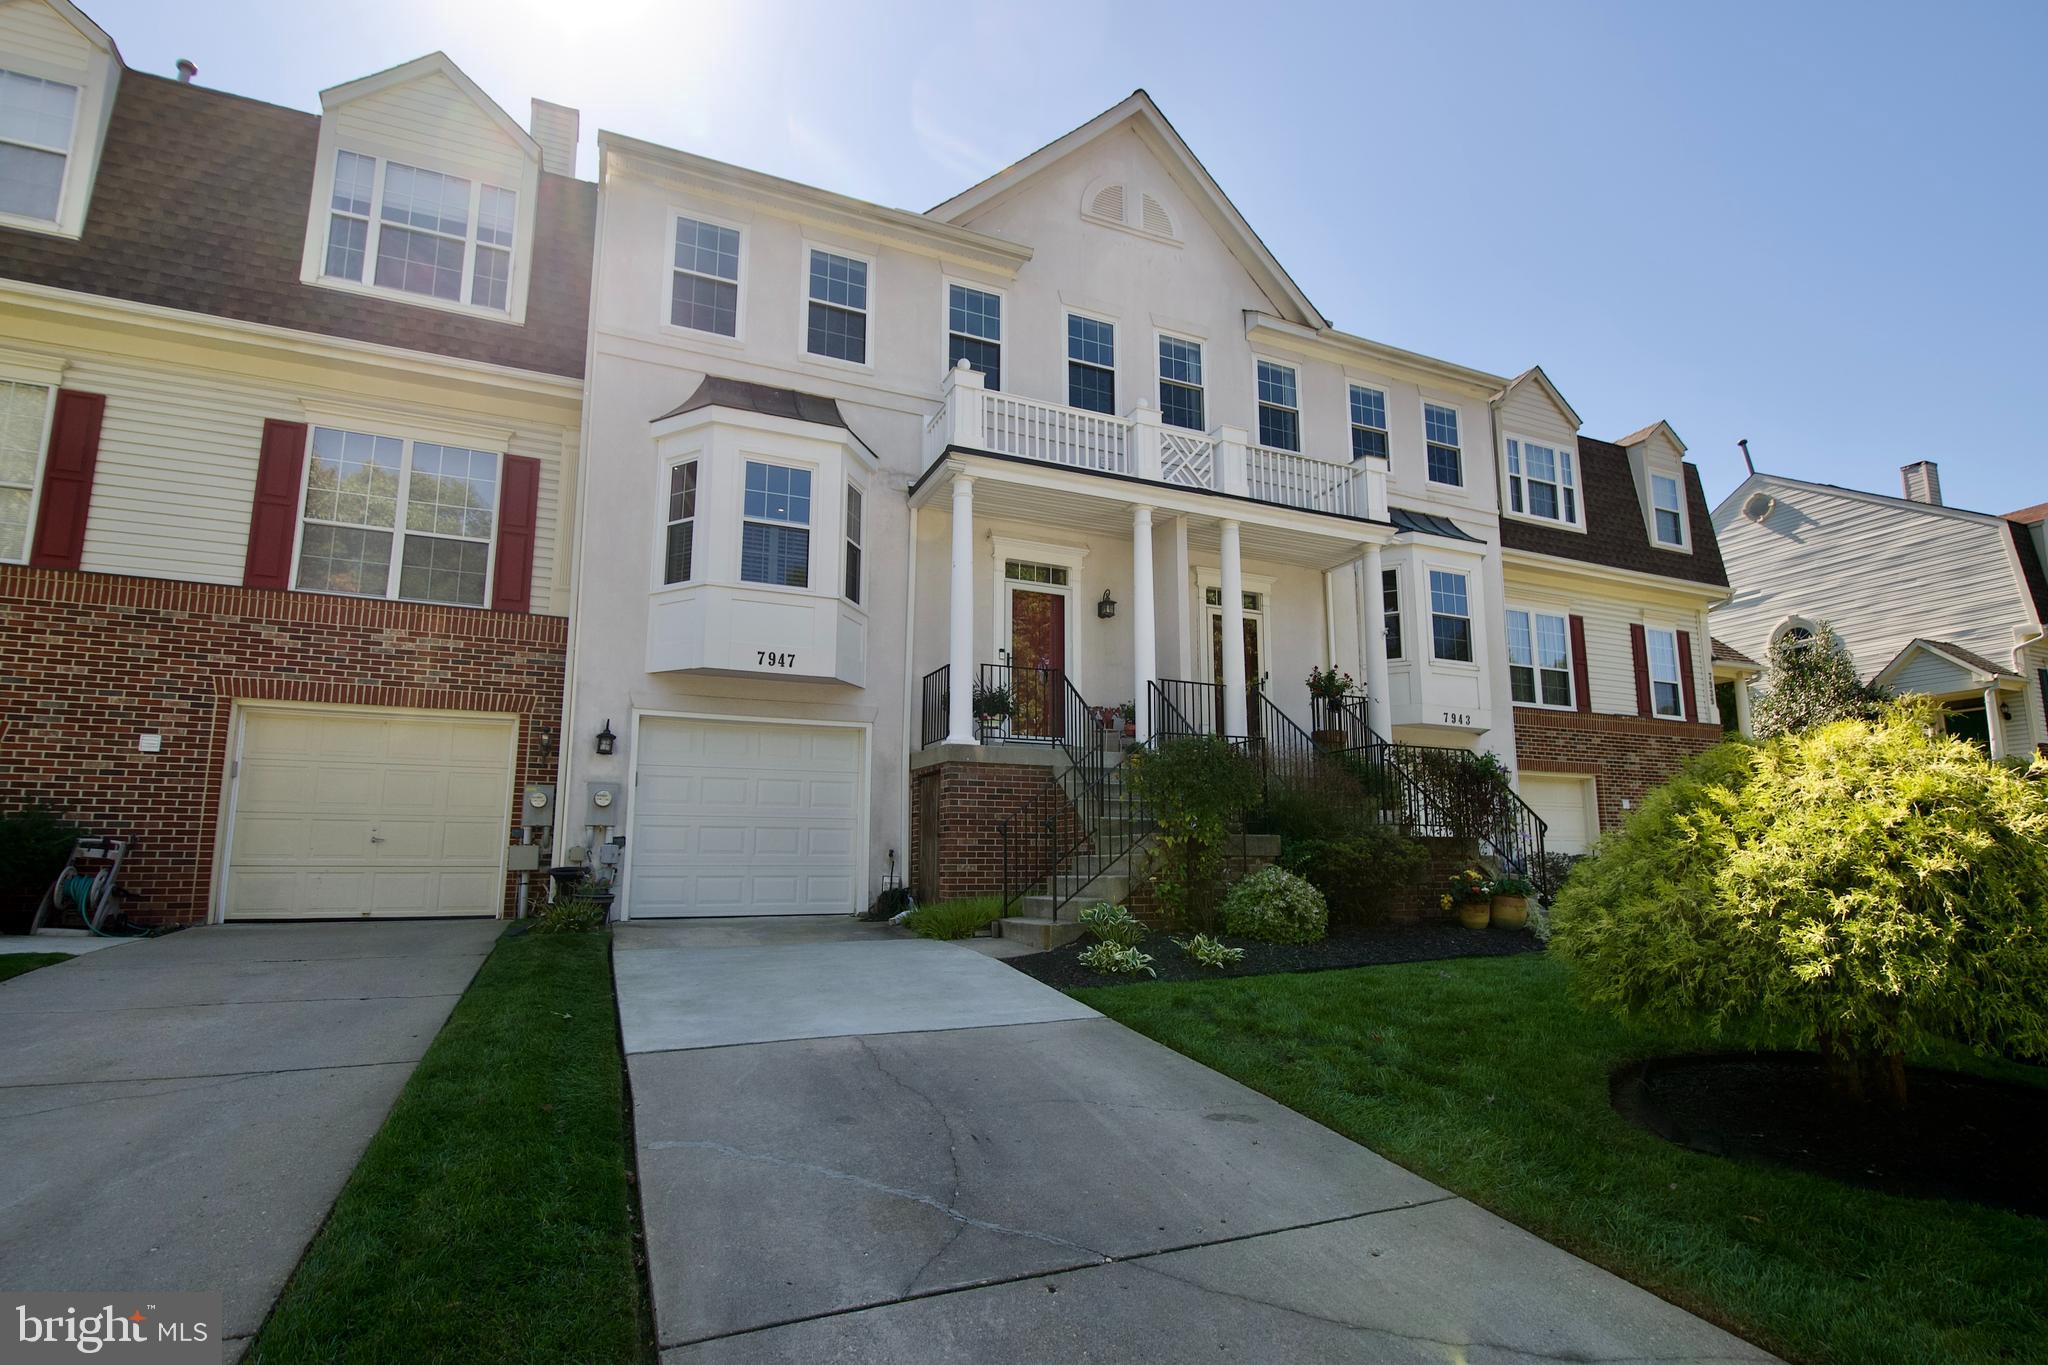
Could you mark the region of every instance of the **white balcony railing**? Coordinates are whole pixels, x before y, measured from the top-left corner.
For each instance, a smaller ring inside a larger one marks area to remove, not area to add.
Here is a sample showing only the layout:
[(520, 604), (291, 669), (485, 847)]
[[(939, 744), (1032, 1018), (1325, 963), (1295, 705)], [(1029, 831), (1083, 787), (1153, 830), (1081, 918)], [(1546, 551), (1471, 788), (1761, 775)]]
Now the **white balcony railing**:
[(1142, 407), (1125, 418), (985, 390), (982, 376), (963, 365), (945, 377), (942, 408), (926, 426), (927, 466), (950, 446), (988, 451), (1087, 472), (1128, 476), (1164, 484), (1223, 492), (1279, 506), (1385, 520), (1387, 462), (1378, 459), (1346, 464), (1249, 444), (1243, 431), (1225, 426), (1206, 434), (1164, 426), (1156, 410)]

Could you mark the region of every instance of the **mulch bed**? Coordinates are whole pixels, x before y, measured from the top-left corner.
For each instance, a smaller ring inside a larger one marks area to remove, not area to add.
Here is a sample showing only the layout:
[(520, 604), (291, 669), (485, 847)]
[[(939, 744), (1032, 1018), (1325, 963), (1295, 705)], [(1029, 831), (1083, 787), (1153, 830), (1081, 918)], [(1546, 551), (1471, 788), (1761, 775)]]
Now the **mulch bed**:
[(1166, 933), (1151, 934), (1139, 947), (1152, 956), (1156, 976), (1111, 976), (1082, 967), (1077, 958), (1094, 940), (1087, 938), (1054, 950), (1007, 959), (1009, 965), (1049, 985), (1061, 988), (1132, 984), (1154, 980), (1177, 981), (1311, 971), (1477, 956), (1499, 956), (1541, 951), (1540, 943), (1527, 930), (1466, 929), (1461, 926), (1429, 924), (1333, 929), (1328, 939), (1313, 944), (1277, 945), (1221, 936), (1226, 943), (1246, 950), (1244, 960), (1223, 970), (1198, 966)]
[(2048, 1130), (2048, 1088), (1996, 1081), (1955, 1072), (1915, 1067), (1908, 1070), (1908, 1105), (1903, 1111), (1839, 1101), (1829, 1092), (1819, 1058), (1806, 1052), (1679, 1056), (1633, 1064), (1614, 1073), (1609, 1089), (1613, 1106), (1624, 1118), (1670, 1141), (1713, 1155), (1796, 1168), (1850, 1183), (1908, 1196), (1970, 1200), (2037, 1216), (2048, 1216), (2048, 1164), (2042, 1160), (2041, 1135)]

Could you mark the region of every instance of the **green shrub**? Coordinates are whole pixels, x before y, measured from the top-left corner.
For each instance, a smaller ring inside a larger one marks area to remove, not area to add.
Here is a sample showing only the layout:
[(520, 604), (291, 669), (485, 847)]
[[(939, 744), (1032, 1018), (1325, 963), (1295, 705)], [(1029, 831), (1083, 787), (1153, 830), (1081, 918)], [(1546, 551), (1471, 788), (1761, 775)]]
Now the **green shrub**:
[(1323, 894), (1302, 877), (1277, 866), (1262, 868), (1236, 883), (1225, 898), (1222, 909), (1225, 931), (1233, 935), (1276, 944), (1317, 942), (1326, 936), (1330, 918)]
[(1126, 908), (1106, 902), (1099, 902), (1079, 912), (1078, 921), (1100, 942), (1126, 947), (1134, 947), (1146, 937), (1148, 930)]
[(532, 914), (529, 932), (543, 934), (587, 932), (602, 929), (606, 923), (609, 906), (586, 896), (572, 895), (543, 905)]
[(1155, 750), (1139, 750), (1128, 762), (1132, 788), (1156, 821), (1154, 886), (1169, 921), (1180, 928), (1213, 928), (1224, 846), (1232, 828), (1259, 797), (1260, 781), (1257, 769), (1229, 742), (1219, 737), (1202, 736), (1167, 741)]
[(952, 940), (970, 937), (1003, 915), (1001, 897), (986, 896), (963, 898), (917, 905), (902, 922), (915, 935), (929, 939)]
[(1730, 742), (1691, 762), (1576, 868), (1552, 910), (1551, 947), (1571, 963), (1576, 986), (1590, 1002), (1623, 1016), (1797, 1039), (1821, 1050), (1838, 1093), (1904, 1100), (1904, 1054), (1936, 1040), (1952, 1040), (1985, 1054), (2041, 1055), (2048, 1050), (2048, 795), (1941, 732), (1939, 710), (1926, 702), (1901, 702), (1873, 721), (1845, 720), (1753, 745)]
[(1394, 826), (1363, 823), (1334, 838), (1295, 839), (1284, 843), (1278, 864), (1306, 879), (1324, 895), (1332, 922), (1360, 925), (1376, 924), (1386, 916), (1396, 892), (1413, 882), (1428, 860), (1424, 846)]
[(1209, 935), (1197, 934), (1187, 941), (1175, 940), (1176, 944), (1191, 958), (1201, 966), (1219, 969), (1242, 961), (1246, 955), (1244, 949), (1227, 945)]
[(1760, 739), (1811, 729), (1843, 719), (1873, 719), (1881, 713), (1886, 694), (1862, 682), (1852, 658), (1831, 626), (1822, 621), (1806, 636), (1788, 632), (1770, 646), (1762, 685), (1752, 701), (1753, 727)]
[(63, 868), (81, 832), (53, 809), (39, 804), (29, 804), (12, 816), (0, 817), (0, 899), (39, 898)]
[(1133, 947), (1105, 942), (1100, 942), (1079, 953), (1077, 959), (1083, 966), (1094, 971), (1118, 975), (1142, 973), (1156, 977), (1156, 971), (1151, 965), (1153, 958)]

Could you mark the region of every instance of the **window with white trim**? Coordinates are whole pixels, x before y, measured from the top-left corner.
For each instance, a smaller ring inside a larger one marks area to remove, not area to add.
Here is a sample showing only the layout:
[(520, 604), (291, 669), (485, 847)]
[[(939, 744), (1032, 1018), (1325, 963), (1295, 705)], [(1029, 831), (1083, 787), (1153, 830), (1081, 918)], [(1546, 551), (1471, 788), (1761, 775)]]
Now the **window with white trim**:
[(1455, 486), (1463, 486), (1462, 456), (1457, 409), (1426, 402), (1424, 408), (1427, 477), (1431, 482)]
[(687, 583), (694, 575), (694, 530), (697, 507), (699, 470), (697, 461), (691, 460), (670, 466), (665, 532), (664, 585)]
[(380, 288), (503, 312), (508, 310), (519, 200), (516, 191), (394, 161), (383, 161), (381, 178), (375, 157), (341, 149), (336, 156), (323, 275), (331, 279), (370, 283)]
[(486, 604), (497, 506), (499, 458), (495, 453), (385, 435), (317, 426), (312, 429), (303, 503), (296, 585), (301, 590), (480, 607)]
[(1071, 407), (1112, 414), (1115, 410), (1115, 328), (1113, 323), (1069, 312), (1067, 319), (1068, 403)]
[(54, 222), (58, 216), (71, 149), (80, 89), (76, 86), (0, 68), (0, 213)]
[(0, 380), (0, 562), (20, 562), (28, 556), (35, 490), (46, 439), (51, 400), (51, 389), (46, 385)]
[(679, 215), (676, 220), (672, 273), (670, 323), (675, 326), (736, 339), (738, 330), (741, 233), (738, 229)]
[(1301, 448), (1301, 438), (1297, 375), (1293, 368), (1260, 359), (1257, 363), (1257, 381), (1259, 444), (1270, 448), (1298, 452)]
[(1198, 431), (1206, 431), (1202, 343), (1161, 333), (1159, 337), (1159, 382), (1161, 418), (1165, 424)]
[(1381, 587), (1387, 656), (1390, 661), (1400, 660), (1403, 656), (1403, 648), (1399, 583), (1399, 571), (1395, 569), (1383, 569)]
[(796, 588), (808, 587), (809, 546), (812, 476), (810, 470), (752, 460), (746, 462), (741, 555), (742, 581)]
[(1656, 538), (1659, 544), (1676, 547), (1684, 547), (1684, 521), (1682, 497), (1678, 480), (1669, 476), (1652, 473), (1651, 478), (1652, 501)]
[(1675, 631), (1647, 627), (1645, 632), (1648, 669), (1651, 688), (1653, 713), (1657, 716), (1684, 719), (1683, 690)]
[(948, 288), (948, 369), (954, 368), (964, 358), (975, 371), (983, 375), (985, 388), (995, 391), (1001, 389), (1002, 299), (999, 294), (952, 283)]
[(864, 500), (862, 491), (850, 483), (846, 489), (846, 544), (844, 594), (849, 601), (858, 604), (862, 599), (862, 581), (864, 526)]
[(1461, 573), (1431, 569), (1429, 575), (1431, 602), (1433, 656), (1439, 660), (1473, 663), (1474, 656), (1467, 576)]
[(1574, 525), (1579, 525), (1579, 496), (1576, 484), (1576, 463), (1571, 449), (1510, 437), (1506, 442), (1509, 506), (1512, 513)]
[(1386, 414), (1386, 399), (1383, 390), (1354, 384), (1349, 386), (1352, 456), (1354, 460), (1370, 457), (1387, 458), (1390, 449)]
[(1047, 565), (1015, 560), (1005, 560), (1005, 576), (1007, 580), (1043, 584), (1054, 586), (1067, 586), (1069, 582), (1069, 570), (1063, 566)]
[(1511, 609), (1505, 613), (1507, 648), (1512, 698), (1515, 704), (1566, 709), (1574, 707), (1568, 620), (1564, 615)]
[(806, 349), (810, 354), (865, 365), (868, 357), (868, 313), (869, 267), (866, 261), (813, 248), (809, 254), (809, 293)]

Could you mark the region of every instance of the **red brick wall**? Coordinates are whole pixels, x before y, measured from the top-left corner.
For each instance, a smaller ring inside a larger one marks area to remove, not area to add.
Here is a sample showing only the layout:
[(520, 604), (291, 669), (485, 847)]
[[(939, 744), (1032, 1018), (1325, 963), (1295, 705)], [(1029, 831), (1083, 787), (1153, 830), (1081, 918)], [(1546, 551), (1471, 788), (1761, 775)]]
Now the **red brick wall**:
[(1617, 827), (1628, 813), (1620, 804), (1625, 799), (1637, 804), (1650, 791), (1665, 782), (1684, 761), (1721, 743), (1728, 736), (1715, 724), (1557, 711), (1518, 707), (1515, 711), (1517, 764), (1529, 772), (1595, 775), (1601, 830)]
[[(964, 761), (941, 763), (914, 773), (911, 830), (911, 868), (924, 869), (923, 840), (936, 837), (937, 885), (912, 887), (919, 900), (926, 902), (1001, 893), (1003, 849), (999, 822), (1042, 818), (1041, 801), (1058, 786), (1052, 769), (1046, 766)], [(937, 810), (936, 830), (925, 829), (927, 809)], [(1020, 835), (1015, 845), (1020, 864), (1024, 842)], [(928, 807), (936, 785), (936, 806)], [(1063, 818), (1075, 819), (1069, 806)]]
[[(0, 804), (10, 811), (30, 800), (48, 801), (92, 832), (135, 841), (122, 881), (145, 898), (129, 911), (137, 920), (194, 922), (206, 919), (234, 700), (276, 700), (510, 713), (519, 715), (520, 783), (554, 781), (567, 635), (565, 619), (73, 572), (0, 567)], [(162, 752), (142, 754), (136, 742), (144, 731), (162, 734)], [(508, 839), (515, 822), (519, 792), (508, 797)]]

